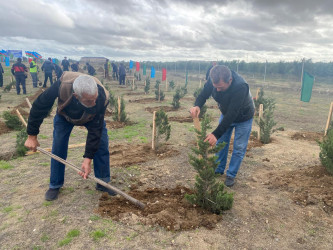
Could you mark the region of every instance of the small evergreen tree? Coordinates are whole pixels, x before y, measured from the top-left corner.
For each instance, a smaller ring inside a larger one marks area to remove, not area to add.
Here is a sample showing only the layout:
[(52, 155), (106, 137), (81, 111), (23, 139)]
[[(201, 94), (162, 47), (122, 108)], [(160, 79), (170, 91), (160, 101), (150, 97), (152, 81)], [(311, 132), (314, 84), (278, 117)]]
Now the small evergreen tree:
[(150, 89), (150, 81), (149, 76), (146, 80), (146, 84), (144, 88), (145, 95), (146, 94), (148, 94)]
[(22, 124), (18, 117), (16, 115), (12, 115), (9, 111), (5, 111), (3, 114), (3, 118), (5, 119), (5, 123), (8, 128), (16, 130), (21, 130), (22, 128)]
[[(126, 115), (125, 108), (125, 103), (123, 97), (121, 97), (120, 112), (120, 120), (119, 120), (120, 122), (124, 122), (124, 123), (128, 122), (127, 113)], [(115, 121), (118, 121), (118, 106), (118, 102), (115, 102), (115, 109), (114, 113), (113, 118)]]
[(260, 88), (260, 91), (257, 99), (254, 99), (255, 109), (257, 116), (259, 112), (259, 108), (260, 104), (263, 104), (263, 108), (264, 110), (268, 108), (269, 106), (273, 106), (275, 105), (274, 100), (275, 99), (269, 98), (264, 97), (264, 92), (263, 88)]
[(332, 176), (333, 174), (333, 129), (329, 129), (326, 136), (324, 137), (323, 142), (318, 142), (318, 143), (320, 147), (320, 152), (319, 156), (322, 164)]
[(205, 105), (203, 105), (200, 110), (199, 117), (201, 120), (206, 114), (207, 110), (207, 106)]
[(207, 133), (207, 129), (211, 128), (209, 125), (210, 121), (207, 115), (201, 120), (201, 131), (196, 130), (198, 137), (198, 148), (192, 148), (192, 151), (198, 156), (189, 155), (190, 164), (194, 167), (197, 172), (194, 194), (186, 194), (185, 197), (190, 203), (195, 204), (201, 207), (214, 213), (219, 214), (224, 210), (232, 209), (233, 201), (233, 193), (229, 193), (223, 189), (225, 188), (223, 183), (216, 182), (215, 170), (218, 165), (217, 156), (210, 156), (210, 154), (215, 153), (221, 150), (226, 144), (219, 144), (216, 148), (210, 149), (210, 145), (208, 142), (204, 142)]
[(24, 145), (25, 142), (28, 136), (26, 129), (23, 129), (17, 133), (16, 138), (16, 152), (17, 156), (24, 156), (28, 150)]
[(176, 92), (173, 97), (173, 99), (172, 106), (176, 109), (178, 109), (180, 106), (180, 100), (183, 96), (184, 98), (184, 94), (181, 88), (177, 88), (176, 91)]
[(197, 98), (201, 92), (203, 88), (202, 86), (201, 88), (197, 88), (193, 94), (194, 97)]
[(15, 87), (16, 83), (15, 77), (14, 79), (12, 76), (11, 81), (8, 85), (5, 86), (3, 91), (5, 92), (9, 92), (13, 87), (14, 85)]
[(175, 87), (175, 83), (172, 79), (169, 83), (169, 88), (171, 88), (173, 90)]
[(164, 92), (160, 89), (160, 84), (162, 83), (158, 80), (157, 79), (155, 86), (155, 99), (158, 100), (163, 101), (165, 97), (165, 96)]
[(273, 101), (273, 99), (270, 99), (270, 101), (263, 113), (263, 117), (258, 121), (256, 119), (256, 123), (259, 125), (260, 129), (260, 140), (262, 143), (267, 144), (269, 143), (271, 139), (270, 138), (272, 134), (277, 130), (273, 129), (273, 127), (277, 124), (274, 120), (274, 114), (275, 104)]
[(117, 102), (114, 94), (112, 91), (111, 91), (109, 91), (109, 104), (112, 109), (113, 106), (114, 108)]
[(160, 110), (156, 112), (155, 120), (156, 130), (155, 140), (156, 144), (156, 148), (158, 148), (160, 141), (164, 138), (165, 141), (168, 141), (170, 137), (171, 131), (171, 126), (168, 121), (168, 117), (166, 113), (162, 110)]

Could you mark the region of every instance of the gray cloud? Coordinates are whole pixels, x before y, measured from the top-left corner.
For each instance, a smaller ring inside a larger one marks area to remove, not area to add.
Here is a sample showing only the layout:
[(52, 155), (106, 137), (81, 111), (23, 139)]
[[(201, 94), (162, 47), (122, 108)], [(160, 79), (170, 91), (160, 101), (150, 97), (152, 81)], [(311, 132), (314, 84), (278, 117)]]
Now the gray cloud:
[(289, 1), (285, 0), (275, 1), (253, 0), (226, 1), (210, 0), (206, 1), (190, 0), (153, 1), (149, 0), (138, 1), (130, 0), (99, 0), (91, 1), (85, 0), (59, 1), (33, 0), (17, 0), (15, 5), (6, 0), (0, 0), (2, 11), (0, 18), (1, 31), (2, 35), (0, 39), (1, 49), (18, 49), (38, 51), (46, 56), (68, 56), (77, 58), (81, 56), (105, 56), (119, 60), (125, 59), (148, 60), (154, 59), (161, 60), (180, 60), (201, 59), (210, 60), (217, 57), (226, 60), (267, 60), (294, 60), (305, 56), (314, 60), (330, 60), (330, 52), (333, 42), (333, 2), (320, 0), (315, 2), (307, 0), (301, 1)]

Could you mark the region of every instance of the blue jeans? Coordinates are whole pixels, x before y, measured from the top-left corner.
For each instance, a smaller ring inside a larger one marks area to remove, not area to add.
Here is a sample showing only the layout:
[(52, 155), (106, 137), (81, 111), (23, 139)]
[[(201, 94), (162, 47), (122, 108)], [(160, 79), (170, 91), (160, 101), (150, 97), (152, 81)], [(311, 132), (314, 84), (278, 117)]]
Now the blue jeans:
[[(54, 125), (53, 138), (52, 153), (62, 158), (63, 159), (67, 159), (68, 143), (70, 134), (74, 126), (73, 124), (68, 122), (63, 116), (57, 114), (54, 118)], [(95, 154), (93, 159), (94, 167), (94, 171), (95, 177), (109, 183), (110, 179), (109, 149), (108, 136), (105, 121), (104, 122), (103, 129), (99, 149)], [(63, 186), (64, 182), (65, 169), (65, 165), (53, 159), (51, 159), (50, 188), (59, 188)]]
[[(235, 178), (239, 169), (247, 149), (248, 142), (250, 135), (252, 126), (253, 118), (247, 121), (238, 123), (232, 123), (225, 133), (218, 139), (217, 144), (224, 142), (227, 143), (223, 149), (215, 155), (219, 158), (217, 160), (219, 164), (215, 171), (217, 173), (224, 173), (227, 162), (228, 153), (230, 142), (231, 137), (234, 127), (235, 129), (235, 134), (234, 139), (233, 150), (229, 165), (227, 172), (227, 176)], [(223, 119), (223, 115), (220, 116), (219, 124)]]

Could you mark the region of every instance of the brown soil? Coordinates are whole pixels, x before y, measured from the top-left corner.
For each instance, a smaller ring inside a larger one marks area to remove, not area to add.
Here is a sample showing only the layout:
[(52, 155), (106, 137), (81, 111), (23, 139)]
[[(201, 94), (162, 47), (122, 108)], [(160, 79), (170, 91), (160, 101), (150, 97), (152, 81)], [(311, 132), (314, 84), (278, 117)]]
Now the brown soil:
[(134, 95), (145, 95), (145, 93), (143, 92), (130, 92), (125, 95), (131, 95), (129, 96)]
[(151, 113), (153, 113), (155, 111), (163, 110), (164, 112), (177, 111), (182, 109), (183, 108), (176, 109), (172, 107), (168, 106), (160, 106), (158, 107), (149, 107), (145, 108), (145, 110)]
[(11, 132), (12, 130), (6, 126), (5, 122), (0, 121), (0, 135)]
[[(31, 104), (36, 100), (41, 93), (43, 93), (42, 89), (39, 89), (33, 96), (29, 96), (28, 98)], [(15, 107), (14, 106), (14, 110), (18, 108), (29, 108), (29, 107), (25, 99), (24, 100), (24, 101)]]
[(123, 128), (123, 127), (135, 124), (134, 122), (127, 122), (111, 121), (105, 121), (106, 123), (106, 127), (109, 129), (116, 129)]
[(145, 104), (155, 102), (159, 102), (155, 99), (157, 98), (143, 98), (145, 99), (141, 99), (129, 100), (130, 103), (138, 103)]
[(218, 106), (216, 105), (210, 105), (212, 106), (207, 106), (207, 108), (212, 109), (218, 109)]
[(178, 151), (172, 148), (167, 145), (162, 146), (156, 150), (152, 150), (150, 145), (146, 144), (140, 145), (127, 144), (125, 145), (115, 145), (109, 147), (110, 153), (110, 166), (129, 166), (140, 163), (146, 162), (153, 159), (163, 159), (169, 157), (178, 155), (179, 153)]
[(174, 116), (176, 117), (169, 117), (168, 119), (169, 121), (173, 121), (181, 123), (189, 123), (193, 122), (192, 116), (191, 118), (190, 116), (188, 117)]
[(185, 193), (191, 194), (193, 192), (189, 189), (178, 185), (176, 188), (170, 189), (147, 188), (143, 192), (136, 189), (129, 192), (128, 194), (146, 204), (146, 206), (142, 211), (123, 197), (116, 197), (110, 198), (106, 193), (99, 199), (99, 207), (97, 211), (100, 215), (110, 217), (116, 221), (136, 223), (142, 223), (146, 225), (156, 226), (158, 225), (163, 227), (168, 230), (176, 231), (194, 229), (202, 226), (211, 229), (215, 228), (217, 223), (222, 219), (222, 216), (210, 213), (198, 207), (191, 205), (184, 197)]
[(291, 139), (296, 140), (316, 141), (321, 141), (323, 138), (323, 133), (315, 132), (295, 132), (291, 137)]
[(16, 108), (16, 106), (10, 113), (13, 115), (17, 115), (16, 110), (17, 109), (18, 109), (21, 115), (26, 119), (28, 119), (29, 114), (30, 113), (26, 111), (22, 108), (20, 107)]
[[(113, 112), (112, 111), (112, 110), (108, 108), (107, 110), (106, 108), (105, 115), (107, 117), (111, 116)], [(111, 111), (111, 112), (110, 113), (110, 111)]]
[(301, 168), (293, 171), (281, 173), (277, 175), (269, 174), (269, 182), (265, 183), (273, 188), (281, 189), (288, 192), (288, 196), (290, 196), (297, 204), (301, 204), (305, 206), (312, 205), (319, 205), (328, 213), (333, 213), (333, 176), (329, 174), (323, 166), (317, 165), (318, 166), (309, 167), (305, 169)]

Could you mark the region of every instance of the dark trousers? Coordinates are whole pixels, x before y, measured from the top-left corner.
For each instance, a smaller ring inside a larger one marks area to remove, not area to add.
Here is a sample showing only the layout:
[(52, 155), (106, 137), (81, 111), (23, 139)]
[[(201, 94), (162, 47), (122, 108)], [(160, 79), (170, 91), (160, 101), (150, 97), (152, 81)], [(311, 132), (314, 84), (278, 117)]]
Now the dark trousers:
[(119, 85), (125, 85), (125, 75), (120, 75), (119, 78)]
[(52, 85), (53, 84), (52, 73), (52, 72), (49, 73), (45, 72), (45, 78), (43, 86), (45, 89), (47, 81), (48, 77), (50, 80), (50, 84)]
[[(74, 125), (70, 123), (62, 116), (57, 114), (54, 118), (53, 144), (52, 149), (52, 153), (64, 159), (68, 158), (67, 157), (68, 145), (70, 135)], [(109, 183), (110, 179), (109, 144), (107, 131), (105, 121), (104, 122), (103, 129), (100, 142), (99, 149), (95, 154), (93, 160), (95, 177)], [(59, 188), (63, 186), (64, 182), (65, 169), (65, 165), (53, 159), (51, 159), (50, 188)]]
[(0, 87), (3, 87), (3, 74), (0, 74)]
[(26, 77), (23, 73), (22, 75), (15, 75), (16, 83), (16, 89), (18, 96), (20, 93), (20, 83), (22, 86), (23, 94), (26, 94), (26, 88), (25, 81)]
[(118, 80), (118, 72), (117, 71), (113, 71), (113, 80)]
[(33, 72), (29, 73), (31, 74), (33, 84), (33, 88), (37, 88), (37, 84), (38, 78), (37, 72)]

